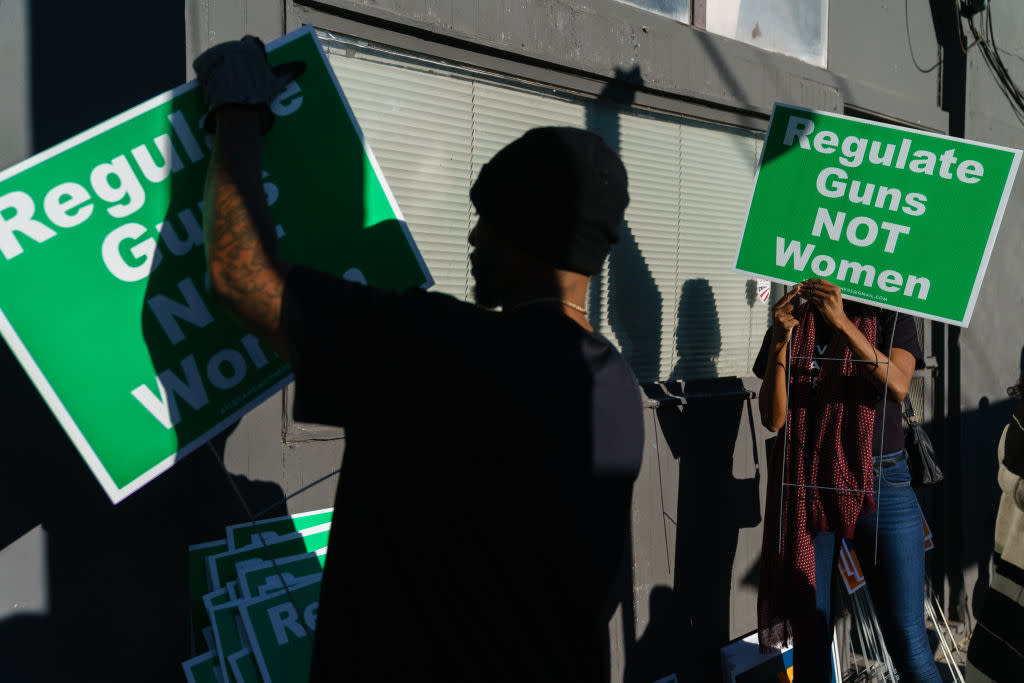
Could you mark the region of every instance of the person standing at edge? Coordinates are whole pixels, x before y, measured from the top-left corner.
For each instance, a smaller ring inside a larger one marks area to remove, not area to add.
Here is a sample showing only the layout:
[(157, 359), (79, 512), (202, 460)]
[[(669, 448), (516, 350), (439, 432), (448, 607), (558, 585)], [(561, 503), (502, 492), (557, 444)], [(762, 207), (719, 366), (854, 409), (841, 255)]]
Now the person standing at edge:
[(991, 579), (981, 602), (980, 614), (967, 651), (966, 682), (971, 683), (1008, 683), (1021, 680), (1024, 669), (1024, 375), (1008, 389), (1008, 396), (1019, 399), (998, 443), (996, 456), (998, 463), (997, 481), (1001, 491), (995, 522)]
[(274, 121), (267, 105), (288, 79), (268, 69), (262, 44), (250, 37), (212, 47), (194, 62), (216, 137), (207, 182), (204, 219), (211, 291), (217, 301), (291, 360), (296, 380), (295, 415), (300, 420), (345, 426), (346, 442), (317, 622), (312, 675), (314, 681), (608, 681), (608, 620), (615, 605), (610, 596), (628, 538), (631, 497), (644, 446), (641, 395), (634, 375), (614, 347), (591, 328), (583, 307), (590, 275), (597, 273), (619, 231), (628, 200), (626, 171), (616, 154), (590, 132), (568, 128), (533, 129), (500, 151), (481, 171), (469, 195), (481, 216), (469, 236), (476, 306), (437, 293), (380, 291), (285, 262), (277, 255), (273, 227), (260, 183), (260, 137)]

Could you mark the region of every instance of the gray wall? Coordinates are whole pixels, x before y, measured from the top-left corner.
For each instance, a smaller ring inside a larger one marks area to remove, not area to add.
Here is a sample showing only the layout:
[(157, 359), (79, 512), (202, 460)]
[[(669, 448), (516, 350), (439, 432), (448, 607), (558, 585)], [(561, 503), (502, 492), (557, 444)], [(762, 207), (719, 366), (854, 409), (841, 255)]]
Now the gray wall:
[[(941, 69), (923, 72), (936, 62), (938, 44), (929, 0), (831, 2), (828, 70), (699, 31), (611, 0), (333, 0), (309, 5), (291, 0), (175, 0), (105, 3), (103, 15), (72, 2), (0, 2), (1, 166), (5, 167), (184, 79), (190, 59), (215, 42), (252, 32), (269, 40), (303, 23), (597, 95), (616, 74), (636, 69), (643, 83), (635, 102), (697, 117), (763, 130), (773, 101), (893, 120), (945, 132), (950, 131), (949, 103), (939, 103)], [(0, 498), (0, 648), (8, 680), (76, 679), (137, 680), (141, 670), (147, 678), (177, 680), (186, 654), (184, 547), (220, 536), (224, 525), (246, 517), (213, 453), (200, 451), (118, 506), (110, 505), (7, 350), (0, 357), (5, 382), (0, 420), (7, 436)], [(648, 389), (654, 399), (646, 411), (649, 436), (635, 498), (631, 576), (620, 588), (612, 657), (618, 680), (651, 681), (671, 671), (689, 671), (695, 680), (713, 680), (719, 645), (753, 629), (767, 437), (745, 392), (759, 387), (753, 378), (723, 378)], [(962, 334), (963, 460), (991, 464), (994, 439), (1005, 420), (1004, 388), (1018, 375), (1024, 332), (1020, 308), (1018, 198), (1011, 204), (971, 328)], [(251, 509), (261, 510), (299, 491), (286, 505), (293, 512), (330, 505), (344, 439), (286, 420), (287, 396), (277, 395), (214, 443)], [(969, 137), (1020, 147), (1022, 132), (975, 52), (968, 56), (966, 131)], [(981, 510), (949, 532), (965, 538), (992, 538), (985, 516), (991, 471), (967, 466), (958, 508)], [(999, 41), (1018, 52), (1022, 10), (1000, 7)], [(965, 544), (955, 559), (956, 571), (985, 563), (985, 543)], [(966, 591), (973, 590), (975, 575), (968, 573)]]
[[(682, 97), (715, 120), (732, 120), (730, 109), (766, 117), (776, 100), (835, 112), (850, 107), (945, 132), (947, 117), (938, 105), (938, 72), (920, 74), (910, 58), (903, 4), (882, 1), (830, 3), (829, 70), (720, 37), (613, 0), (554, 2), (543, 0), (501, 0), (484, 4), (462, 0), (443, 0), (428, 3), (393, 0), (328, 0), (311, 9), (296, 1), (289, 11), (289, 27), (310, 23), (342, 31), (347, 28), (370, 36), (388, 29), (425, 40), (431, 53), (450, 48), (472, 47), (478, 54), (472, 60), (483, 63), (485, 55), (502, 56), (605, 79), (637, 67), (645, 85), (636, 102), (657, 101), (657, 95), (672, 95), (676, 104), (661, 103), (678, 109)], [(928, 0), (907, 0), (915, 53), (934, 57), (937, 47)], [(320, 10), (327, 5), (338, 9), (332, 15)], [(214, 4), (218, 0), (196, 0), (201, 5)], [(523, 73), (537, 73), (521, 66)]]
[[(29, 42), (24, 31), (7, 29), (0, 33), (0, 80), (5, 86), (5, 96), (0, 101), (0, 119), (4, 124), (5, 133), (0, 139), (0, 167), (4, 168), (28, 156), (31, 150), (31, 113), (28, 71), (29, 61)], [(0, 26), (21, 28), (27, 25), (28, 13), (28, 0), (11, 0), (0, 4)]]
[(939, 105), (939, 70), (935, 69), (925, 74), (922, 70), (933, 66), (939, 60), (939, 46), (928, 0), (908, 0), (904, 3), (875, 0), (848, 2), (833, 0), (829, 7), (829, 69), (838, 80), (844, 105), (849, 110), (898, 120), (906, 124), (946, 132), (949, 118)]

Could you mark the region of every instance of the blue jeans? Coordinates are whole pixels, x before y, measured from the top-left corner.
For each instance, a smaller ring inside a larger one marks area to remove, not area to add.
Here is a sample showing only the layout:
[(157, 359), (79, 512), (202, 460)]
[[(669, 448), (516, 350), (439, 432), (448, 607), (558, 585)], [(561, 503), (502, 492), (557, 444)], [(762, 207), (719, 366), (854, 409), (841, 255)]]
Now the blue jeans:
[[(924, 621), (924, 540), (920, 508), (910, 483), (911, 479), (907, 461), (891, 463), (903, 457), (903, 450), (874, 458), (874, 475), (880, 486), (877, 511), (860, 517), (856, 525), (853, 544), (866, 578), (871, 597), (878, 615), (886, 644), (902, 683), (928, 683), (941, 681), (927, 637)], [(831, 604), (832, 576), (838, 551), (835, 533), (821, 533), (814, 537), (816, 572), (816, 604), (825, 629), (821, 640), (798, 647), (794, 652), (794, 675), (804, 683), (813, 683), (830, 680), (831, 656), (830, 652), (833, 623)], [(876, 523), (878, 540), (878, 560), (875, 564)], [(880, 467), (880, 461), (890, 463)]]

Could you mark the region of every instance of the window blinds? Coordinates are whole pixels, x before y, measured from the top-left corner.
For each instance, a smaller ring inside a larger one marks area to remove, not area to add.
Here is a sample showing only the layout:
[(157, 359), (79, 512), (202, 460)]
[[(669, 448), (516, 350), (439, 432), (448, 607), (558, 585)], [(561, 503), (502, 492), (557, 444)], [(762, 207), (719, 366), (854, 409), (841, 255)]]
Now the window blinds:
[(476, 220), (468, 191), (481, 166), (506, 144), (534, 126), (567, 125), (595, 130), (620, 154), (629, 174), (631, 199), (621, 240), (613, 249), (602, 273), (593, 279), (589, 314), (594, 325), (618, 346), (642, 382), (748, 375), (768, 321), (768, 308), (754, 297), (753, 282), (731, 270), (760, 150), (760, 136), (742, 129), (700, 123), (680, 116), (631, 108), (613, 107), (573, 93), (517, 81), (322, 33), (329, 60), (435, 279), (436, 289), (469, 300), (471, 292), (466, 236)]

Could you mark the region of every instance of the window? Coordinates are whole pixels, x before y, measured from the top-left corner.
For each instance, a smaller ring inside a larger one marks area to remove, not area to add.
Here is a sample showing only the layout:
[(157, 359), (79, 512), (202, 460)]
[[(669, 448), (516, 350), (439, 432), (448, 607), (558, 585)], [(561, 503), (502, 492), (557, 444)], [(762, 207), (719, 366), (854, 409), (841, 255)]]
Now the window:
[(475, 220), (468, 190), (483, 164), (503, 146), (534, 126), (568, 125), (592, 129), (620, 153), (629, 173), (631, 200), (621, 241), (614, 247), (603, 272), (593, 279), (588, 305), (593, 324), (618, 345), (642, 382), (748, 375), (768, 321), (768, 308), (757, 299), (748, 277), (734, 273), (732, 266), (751, 191), (762, 136), (742, 129), (703, 123), (663, 112), (607, 105), (585, 95), (520, 81), (331, 34), (320, 33), (331, 64), (436, 281), (436, 289), (467, 300), (472, 296), (466, 237)]
[(718, 0), (707, 3), (706, 16), (706, 29), (711, 32), (738, 40), (768, 50), (788, 55), (821, 67), (827, 67), (827, 32), (828, 0)]
[(672, 18), (684, 23), (690, 24), (690, 0), (619, 0), (619, 1), (665, 16)]

